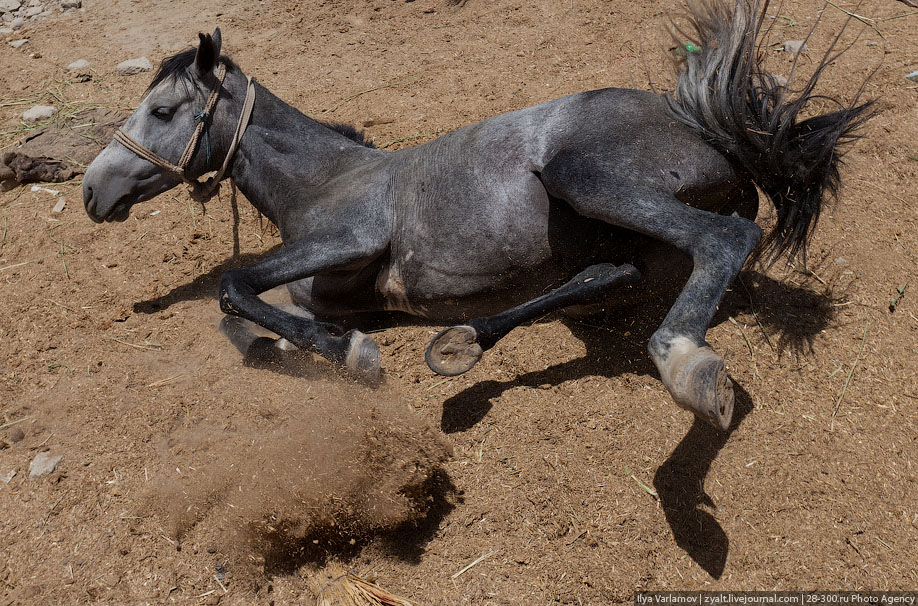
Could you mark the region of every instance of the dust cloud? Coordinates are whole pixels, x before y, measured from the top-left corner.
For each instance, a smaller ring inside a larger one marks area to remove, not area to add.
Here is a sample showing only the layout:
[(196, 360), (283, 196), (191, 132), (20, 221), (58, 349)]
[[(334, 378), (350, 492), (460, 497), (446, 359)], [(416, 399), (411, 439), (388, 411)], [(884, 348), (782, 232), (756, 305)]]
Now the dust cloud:
[(412, 412), (403, 398), (386, 385), (375, 389), (333, 381), (313, 381), (313, 399), (288, 406), (282, 413), (249, 416), (219, 425), (211, 421), (179, 427), (159, 445), (162, 469), (148, 500), (164, 522), (164, 529), (178, 542), (217, 543), (265, 569), (294, 567), (299, 563), (340, 555), (370, 537), (422, 521), (431, 506), (450, 450), (440, 434)]

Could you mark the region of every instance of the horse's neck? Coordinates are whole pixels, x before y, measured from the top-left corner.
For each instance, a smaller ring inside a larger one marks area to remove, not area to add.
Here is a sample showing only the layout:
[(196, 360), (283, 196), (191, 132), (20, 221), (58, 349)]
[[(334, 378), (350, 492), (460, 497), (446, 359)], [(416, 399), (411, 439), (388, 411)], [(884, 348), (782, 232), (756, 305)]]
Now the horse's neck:
[(284, 208), (291, 204), (308, 204), (315, 189), (336, 175), (366, 161), (379, 151), (362, 146), (308, 117), (279, 99), (264, 88), (259, 86), (251, 122), (240, 145), (232, 170), (232, 176), (239, 189), (258, 210), (277, 226), (284, 215)]

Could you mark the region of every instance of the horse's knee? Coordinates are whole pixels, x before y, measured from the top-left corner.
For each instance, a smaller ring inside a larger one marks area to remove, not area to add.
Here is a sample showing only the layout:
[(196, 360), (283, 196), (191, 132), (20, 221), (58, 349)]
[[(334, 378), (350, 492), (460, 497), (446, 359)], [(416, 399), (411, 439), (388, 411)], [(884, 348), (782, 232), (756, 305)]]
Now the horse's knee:
[(742, 222), (741, 230), (743, 233), (745, 239), (746, 247), (750, 250), (757, 246), (763, 235), (763, 231), (761, 227), (751, 220), (740, 217), (739, 218)]
[(707, 233), (699, 233), (690, 246), (692, 256), (698, 256), (722, 259), (737, 256), (745, 257), (760, 241), (763, 233), (761, 228), (755, 222), (739, 217), (731, 217), (719, 215), (712, 215), (714, 222), (710, 230), (703, 230)]
[(250, 288), (247, 288), (241, 271), (237, 269), (231, 269), (224, 272), (221, 277), (218, 296), (220, 308), (223, 313), (233, 315), (238, 315), (240, 311), (238, 301), (247, 294), (252, 294)]
[(732, 276), (739, 272), (749, 256), (762, 238), (762, 229), (754, 222), (738, 217), (718, 216), (712, 229), (691, 236), (692, 240), (688, 247), (688, 251), (695, 264), (697, 270), (701, 267), (705, 271), (713, 271), (717, 274), (725, 273)]

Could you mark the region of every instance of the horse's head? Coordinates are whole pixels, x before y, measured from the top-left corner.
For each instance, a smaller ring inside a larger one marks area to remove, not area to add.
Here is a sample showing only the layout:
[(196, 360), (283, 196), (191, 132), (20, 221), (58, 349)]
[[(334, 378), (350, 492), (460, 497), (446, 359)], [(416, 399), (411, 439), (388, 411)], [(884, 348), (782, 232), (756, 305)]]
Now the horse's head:
[[(164, 61), (137, 110), (132, 114), (114, 140), (100, 153), (87, 170), (83, 180), (84, 205), (89, 216), (95, 222), (126, 220), (133, 205), (161, 194), (185, 180), (191, 180), (218, 168), (229, 147), (245, 93), (245, 79), (229, 60), (220, 56), (221, 36), (218, 28), (213, 35), (200, 34), (199, 46), (180, 53)], [(208, 116), (203, 111), (213, 90), (218, 91)], [(201, 120), (203, 125), (199, 139), (189, 144)], [(221, 81), (221, 61), (226, 67), (225, 80)], [(183, 157), (187, 157), (187, 163), (181, 166)]]

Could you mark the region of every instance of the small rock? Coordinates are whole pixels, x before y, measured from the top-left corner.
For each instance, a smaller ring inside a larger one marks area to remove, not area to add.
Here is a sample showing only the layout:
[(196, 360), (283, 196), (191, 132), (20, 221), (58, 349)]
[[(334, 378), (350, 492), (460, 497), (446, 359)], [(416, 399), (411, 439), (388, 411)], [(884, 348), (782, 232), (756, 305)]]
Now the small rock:
[(40, 105), (33, 107), (22, 114), (22, 119), (27, 122), (36, 122), (50, 118), (58, 112), (57, 107)]
[(141, 58), (132, 59), (121, 62), (117, 67), (117, 73), (122, 76), (127, 76), (149, 71), (152, 71), (153, 67), (151, 62), (145, 57), (139, 57)]
[(52, 456), (48, 451), (44, 451), (35, 456), (30, 465), (30, 469), (29, 478), (32, 479), (53, 472), (62, 458), (62, 455)]
[(0, 475), (0, 481), (1, 481), (8, 484), (16, 474), (16, 470), (11, 470), (6, 474)]
[(58, 200), (58, 201), (52, 209), (51, 212), (53, 214), (58, 214), (62, 213), (64, 209), (66, 204), (66, 199), (62, 198)]
[(0, 12), (11, 12), (16, 10), (20, 8), (21, 4), (21, 0), (0, 0)]
[(17, 443), (24, 439), (25, 435), (23, 430), (19, 427), (15, 427), (9, 432), (8, 436), (11, 443)]
[(788, 80), (786, 76), (776, 74), (772, 74), (772, 77), (777, 85), (784, 87), (787, 87)]
[(785, 52), (793, 54), (797, 54), (808, 49), (806, 45), (803, 40), (788, 40), (783, 43), (783, 48)]
[(219, 604), (222, 599), (222, 595), (218, 593), (214, 593), (206, 597), (201, 603), (206, 606), (215, 606)]
[(43, 12), (43, 8), (40, 6), (34, 6), (27, 9), (25, 13), (25, 17), (29, 18), (34, 17), (39, 15)]
[(918, 82), (918, 70), (916, 70), (906, 75), (905, 78), (915, 82)]
[(61, 3), (61, 7), (64, 9), (68, 9), (81, 8), (82, 0), (63, 0)]
[(28, 43), (30, 41), (27, 39), (20, 39), (13, 41), (9, 42), (9, 45), (16, 49), (20, 48), (24, 45)]
[(36, 192), (41, 192), (56, 196), (60, 195), (60, 190), (51, 189), (36, 185), (32, 185), (29, 191)]
[(25, 19), (21, 17), (15, 17), (10, 23), (10, 27), (14, 29), (17, 29), (21, 27), (25, 24)]
[(9, 34), (15, 33), (14, 32), (13, 28), (9, 27), (0, 27), (0, 36), (11, 35)]
[(843, 257), (837, 257), (835, 260), (836, 265), (842, 266), (847, 264), (847, 260)]
[(86, 69), (90, 67), (90, 62), (85, 59), (79, 59), (67, 65), (66, 69), (70, 71), (75, 71), (82, 70)]

